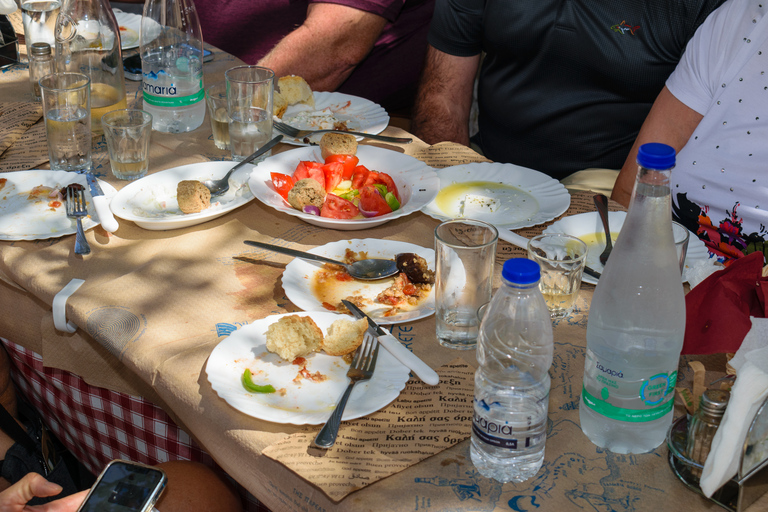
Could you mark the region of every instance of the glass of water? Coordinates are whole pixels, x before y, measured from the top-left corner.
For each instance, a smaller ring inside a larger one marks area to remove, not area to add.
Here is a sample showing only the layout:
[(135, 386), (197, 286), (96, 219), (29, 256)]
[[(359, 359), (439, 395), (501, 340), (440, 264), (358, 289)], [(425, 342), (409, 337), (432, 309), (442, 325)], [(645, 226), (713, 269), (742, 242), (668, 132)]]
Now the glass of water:
[(224, 150), (230, 149), (229, 126), (229, 118), (227, 110), (227, 92), (226, 83), (221, 82), (211, 85), (206, 90), (205, 94), (215, 147)]
[(91, 132), (90, 97), (90, 80), (88, 76), (80, 73), (55, 73), (43, 77), (40, 82), (50, 164), (51, 170), (76, 171), (91, 168), (92, 137)]
[(109, 152), (110, 162), (113, 174), (117, 179), (130, 180), (139, 179), (147, 174), (149, 163), (149, 152), (153, 118), (151, 114), (142, 110), (132, 109), (122, 109), (109, 112), (102, 117), (102, 125)]
[[(272, 138), (272, 123), (274, 72), (270, 69), (257, 66), (239, 66), (230, 69), (225, 73), (227, 93), (227, 108), (229, 119), (229, 134), (232, 157), (233, 161), (241, 161), (256, 151)], [(268, 152), (253, 163), (261, 161), (272, 153)]]
[(586, 243), (571, 235), (559, 234), (543, 234), (531, 239), (527, 246), (528, 258), (538, 263), (541, 268), (541, 278), (539, 287), (545, 299), (551, 318), (559, 319), (569, 315), (574, 308), (580, 287), (588, 250)]

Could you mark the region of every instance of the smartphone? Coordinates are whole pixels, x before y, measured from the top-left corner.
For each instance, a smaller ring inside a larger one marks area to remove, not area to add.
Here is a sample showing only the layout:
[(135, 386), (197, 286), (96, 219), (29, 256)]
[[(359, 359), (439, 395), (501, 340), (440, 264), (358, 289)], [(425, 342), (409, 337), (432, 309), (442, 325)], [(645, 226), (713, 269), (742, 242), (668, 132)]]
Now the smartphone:
[(99, 476), (77, 512), (150, 512), (163, 491), (167, 480), (165, 473), (161, 470), (153, 467), (122, 460), (114, 460), (108, 464)]
[[(123, 58), (124, 68), (124, 74), (126, 79), (134, 81), (142, 81), (142, 68), (140, 56), (138, 53), (129, 57)], [(214, 53), (207, 49), (203, 49), (203, 62), (208, 62), (214, 59)]]

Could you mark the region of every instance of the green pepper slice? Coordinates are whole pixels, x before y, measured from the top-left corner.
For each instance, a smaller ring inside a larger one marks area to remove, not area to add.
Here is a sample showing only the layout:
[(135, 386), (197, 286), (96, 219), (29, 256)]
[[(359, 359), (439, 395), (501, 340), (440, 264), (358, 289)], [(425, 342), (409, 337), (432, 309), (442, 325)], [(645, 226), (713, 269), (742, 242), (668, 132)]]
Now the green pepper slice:
[(389, 192), (387, 192), (384, 196), (384, 198), (387, 203), (394, 212), (400, 208), (400, 204), (396, 197), (393, 193)]
[(261, 393), (273, 393), (277, 390), (270, 384), (264, 385), (259, 385), (255, 384), (252, 380), (252, 375), (250, 369), (245, 369), (241, 379), (243, 385), (245, 389), (252, 392)]

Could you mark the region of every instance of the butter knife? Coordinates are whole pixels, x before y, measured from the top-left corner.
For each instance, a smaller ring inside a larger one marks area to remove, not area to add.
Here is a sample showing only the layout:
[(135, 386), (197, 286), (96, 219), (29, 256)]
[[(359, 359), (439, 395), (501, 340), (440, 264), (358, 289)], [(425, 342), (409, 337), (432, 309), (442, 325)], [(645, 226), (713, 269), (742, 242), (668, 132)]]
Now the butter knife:
[(119, 225), (112, 213), (110, 209), (108, 198), (104, 194), (96, 178), (92, 172), (87, 172), (85, 175), (89, 188), (93, 204), (99, 219), (100, 224), (104, 230), (111, 233), (117, 230)]
[(431, 368), (414, 354), (405, 347), (392, 335), (385, 329), (381, 327), (356, 306), (349, 301), (342, 300), (342, 302), (357, 319), (366, 318), (369, 325), (369, 331), (373, 334), (378, 337), (379, 343), (383, 347), (404, 365), (414, 372), (422, 381), (429, 385), (437, 385), (439, 382), (439, 375)]

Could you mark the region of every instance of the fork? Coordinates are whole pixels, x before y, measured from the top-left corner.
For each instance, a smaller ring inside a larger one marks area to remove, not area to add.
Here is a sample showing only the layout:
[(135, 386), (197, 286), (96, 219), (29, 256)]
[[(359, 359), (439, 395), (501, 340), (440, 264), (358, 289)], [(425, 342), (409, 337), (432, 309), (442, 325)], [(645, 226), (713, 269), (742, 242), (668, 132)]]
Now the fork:
[(91, 250), (84, 233), (81, 218), (87, 215), (87, 210), (83, 186), (77, 183), (73, 183), (66, 187), (66, 213), (68, 217), (72, 217), (76, 219), (77, 227), (75, 243), (75, 253), (83, 255), (89, 254)]
[(326, 129), (322, 130), (301, 130), (282, 122), (274, 120), (273, 123), (274, 127), (279, 131), (291, 137), (298, 139), (302, 139), (315, 134), (328, 133), (344, 133), (382, 141), (394, 143), (403, 143), (407, 144), (412, 142), (412, 138), (400, 138), (367, 133), (341, 130)]
[(362, 343), (357, 350), (347, 374), (350, 382), (329, 419), (315, 438), (313, 444), (319, 448), (328, 449), (334, 445), (347, 401), (355, 384), (360, 381), (369, 380), (373, 375), (379, 348), (378, 340), (367, 330)]

